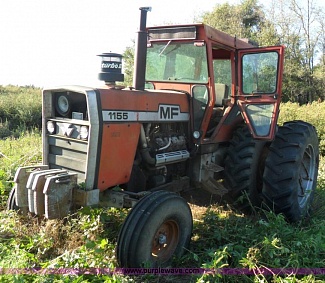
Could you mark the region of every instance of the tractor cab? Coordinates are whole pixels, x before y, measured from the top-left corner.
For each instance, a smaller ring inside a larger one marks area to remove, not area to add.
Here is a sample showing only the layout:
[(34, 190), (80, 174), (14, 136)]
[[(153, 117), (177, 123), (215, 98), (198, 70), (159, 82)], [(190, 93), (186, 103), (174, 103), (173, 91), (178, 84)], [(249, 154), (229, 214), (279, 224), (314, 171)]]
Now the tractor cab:
[(246, 40), (242, 40), (224, 33), (204, 24), (196, 24), (192, 25), (152, 27), (147, 29), (147, 48), (145, 77), (147, 89), (176, 90), (188, 94), (191, 101), (191, 118), (192, 132), (195, 142), (200, 144), (225, 141), (229, 140), (234, 127), (244, 120), (249, 127), (254, 138), (271, 140), (274, 135), (281, 93), (281, 86), (284, 48), (282, 46), (261, 48), (257, 48)]

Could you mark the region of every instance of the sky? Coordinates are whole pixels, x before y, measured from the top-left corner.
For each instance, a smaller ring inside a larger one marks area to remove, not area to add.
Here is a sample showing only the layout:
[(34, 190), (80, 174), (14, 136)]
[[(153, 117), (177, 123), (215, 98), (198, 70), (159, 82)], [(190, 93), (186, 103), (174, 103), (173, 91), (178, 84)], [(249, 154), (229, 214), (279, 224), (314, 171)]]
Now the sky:
[[(140, 14), (139, 7), (152, 7), (152, 11), (148, 13), (147, 26), (153, 26), (164, 24), (193, 23), (204, 11), (210, 11), (217, 5), (228, 1), (220, 0), (202, 0), (198, 1), (190, 0), (101, 0), (0, 0), (0, 85), (12, 84), (21, 86), (30, 85), (45, 87), (69, 84), (75, 84), (89, 86), (94, 86), (102, 84), (97, 78), (100, 68), (100, 58), (96, 55), (107, 52), (123, 53), (127, 46), (132, 46), (132, 41), (135, 37), (140, 23)], [(229, 0), (230, 4), (239, 4), (237, 0)]]

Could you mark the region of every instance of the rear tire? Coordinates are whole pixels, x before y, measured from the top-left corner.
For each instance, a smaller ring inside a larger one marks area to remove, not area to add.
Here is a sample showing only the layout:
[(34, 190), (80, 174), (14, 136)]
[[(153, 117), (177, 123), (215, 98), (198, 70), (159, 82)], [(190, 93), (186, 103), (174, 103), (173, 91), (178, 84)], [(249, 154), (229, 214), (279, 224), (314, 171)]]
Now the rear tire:
[(279, 128), (274, 140), (271, 145), (269, 154), (266, 160), (266, 165), (264, 173), (264, 181), (262, 193), (266, 207), (272, 210), (276, 213), (282, 213), (289, 222), (297, 222), (308, 216), (316, 187), (319, 161), (319, 149), (317, 133), (313, 126), (303, 121), (293, 121), (286, 123)]
[(19, 207), (17, 206), (16, 197), (16, 186), (14, 186), (11, 190), (9, 194), (9, 196), (7, 202), (7, 210), (17, 210), (15, 211), (19, 210)]
[(225, 161), (225, 185), (229, 192), (225, 196), (226, 200), (232, 204), (237, 208), (245, 212), (250, 212), (252, 207), (259, 206), (261, 205), (262, 177), (263, 176), (264, 164), (263, 159), (266, 142), (255, 140), (249, 131), (248, 126), (241, 126), (235, 131), (231, 141)]
[(193, 227), (191, 210), (185, 200), (176, 194), (165, 191), (158, 191), (150, 194), (141, 199), (128, 215), (120, 231), (117, 244), (117, 256), (118, 262), (121, 267), (146, 267), (165, 266), (170, 263), (173, 256), (181, 256), (189, 243)]

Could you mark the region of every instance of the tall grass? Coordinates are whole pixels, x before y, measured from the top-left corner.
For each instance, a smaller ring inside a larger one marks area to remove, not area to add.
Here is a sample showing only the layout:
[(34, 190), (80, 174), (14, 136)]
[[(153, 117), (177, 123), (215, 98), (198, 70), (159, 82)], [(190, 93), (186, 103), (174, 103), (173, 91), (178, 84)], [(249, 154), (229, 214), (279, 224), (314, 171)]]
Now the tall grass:
[(0, 139), (14, 134), (14, 135), (18, 136), (21, 132), (35, 128), (41, 128), (41, 89), (31, 86), (22, 87), (14, 86), (8, 86), (4, 87), (0, 86)]
[(42, 152), (41, 151), (41, 133), (38, 129), (30, 132), (21, 133), (19, 138), (9, 137), (0, 141), (0, 196), (1, 200), (0, 205), (0, 209), (3, 209), (9, 192), (13, 185), (13, 179), (17, 168), (21, 166), (25, 166), (33, 164), (41, 163)]

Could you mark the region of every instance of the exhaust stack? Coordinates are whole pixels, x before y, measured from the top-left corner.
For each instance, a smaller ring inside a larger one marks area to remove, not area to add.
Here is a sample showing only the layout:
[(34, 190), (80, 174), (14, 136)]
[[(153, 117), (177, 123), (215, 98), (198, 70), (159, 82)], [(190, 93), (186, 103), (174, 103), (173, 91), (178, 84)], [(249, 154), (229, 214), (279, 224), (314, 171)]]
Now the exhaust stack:
[(140, 15), (140, 25), (136, 42), (135, 52), (134, 65), (135, 63), (134, 68), (133, 87), (137, 90), (144, 90), (145, 82), (146, 57), (147, 43), (147, 34), (146, 29), (147, 11), (151, 11), (151, 7), (140, 7), (141, 14)]

